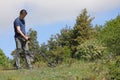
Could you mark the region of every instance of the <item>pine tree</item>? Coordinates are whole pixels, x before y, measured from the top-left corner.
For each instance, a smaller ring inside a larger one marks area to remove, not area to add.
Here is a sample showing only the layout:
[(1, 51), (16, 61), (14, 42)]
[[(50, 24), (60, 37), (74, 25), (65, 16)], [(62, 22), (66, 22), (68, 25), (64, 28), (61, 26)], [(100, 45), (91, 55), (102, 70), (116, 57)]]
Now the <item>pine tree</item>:
[(76, 51), (77, 46), (81, 44), (87, 40), (91, 39), (93, 36), (94, 30), (93, 30), (91, 22), (92, 22), (93, 18), (91, 18), (88, 14), (86, 9), (83, 9), (81, 14), (77, 17), (76, 22), (76, 24), (74, 25), (71, 37), (71, 41), (70, 44), (71, 42), (71, 47), (72, 53), (71, 57), (74, 57), (74, 55)]

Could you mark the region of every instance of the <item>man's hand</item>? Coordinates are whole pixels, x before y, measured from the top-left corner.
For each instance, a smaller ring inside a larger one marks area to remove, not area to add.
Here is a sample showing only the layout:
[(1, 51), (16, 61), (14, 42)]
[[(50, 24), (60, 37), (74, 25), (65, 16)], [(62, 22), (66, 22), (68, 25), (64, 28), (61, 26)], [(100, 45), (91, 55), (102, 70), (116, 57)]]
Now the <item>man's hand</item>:
[(29, 39), (29, 38), (30, 37), (26, 36), (24, 37), (27, 42)]
[(29, 37), (23, 34), (20, 28), (20, 26), (17, 26), (17, 32), (21, 34), (20, 35), (27, 41), (29, 40)]
[(31, 38), (29, 36), (25, 35), (25, 39), (26, 41), (30, 41)]

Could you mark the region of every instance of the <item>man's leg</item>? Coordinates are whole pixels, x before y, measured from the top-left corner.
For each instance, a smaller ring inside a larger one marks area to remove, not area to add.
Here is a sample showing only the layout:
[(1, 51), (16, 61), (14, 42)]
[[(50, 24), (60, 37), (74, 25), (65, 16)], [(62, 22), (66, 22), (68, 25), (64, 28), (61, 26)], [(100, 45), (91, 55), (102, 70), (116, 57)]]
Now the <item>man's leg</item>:
[(16, 55), (16, 61), (15, 61), (17, 69), (21, 68), (20, 61), (20, 55), (21, 51), (22, 50), (18, 49)]
[(25, 42), (23, 48), (25, 52), (25, 57), (26, 63), (28, 68), (32, 68), (31, 62), (31, 58), (30, 54), (31, 56), (29, 49), (28, 44), (29, 43)]
[(25, 52), (25, 56), (26, 62), (28, 68), (32, 68), (31, 61), (30, 53), (27, 49)]
[(20, 63), (20, 53), (22, 52), (21, 48), (22, 50), (21, 45), (22, 47), (21, 42), (18, 38), (15, 38), (16, 46), (17, 50), (16, 54), (15, 58), (16, 56), (15, 64), (17, 69), (21, 68)]

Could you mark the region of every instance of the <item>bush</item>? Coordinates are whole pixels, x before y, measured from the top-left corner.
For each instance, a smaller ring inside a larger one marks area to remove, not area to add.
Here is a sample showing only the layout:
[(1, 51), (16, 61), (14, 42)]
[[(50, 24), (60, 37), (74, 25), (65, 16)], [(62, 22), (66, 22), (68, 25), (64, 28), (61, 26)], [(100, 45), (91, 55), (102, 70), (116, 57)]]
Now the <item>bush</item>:
[(57, 62), (55, 63), (60, 63), (64, 61), (65, 62), (69, 57), (70, 59), (70, 55), (71, 51), (69, 47), (67, 46), (63, 46), (65, 47), (58, 47), (54, 50), (50, 51), (49, 53), (52, 59), (52, 61), (55, 60)]
[(7, 59), (7, 58), (1, 49), (0, 50), (0, 66), (5, 66)]
[(109, 67), (109, 75), (111, 80), (120, 80), (120, 56), (115, 60), (112, 61), (108, 64), (110, 64)]
[(103, 45), (99, 43), (96, 39), (92, 39), (90, 40), (85, 42), (77, 47), (76, 57), (80, 59), (90, 60), (94, 60), (100, 58), (101, 58), (101, 57), (103, 54), (105, 47), (103, 47)]
[(109, 50), (109, 51), (114, 53), (116, 55), (120, 55), (120, 45), (119, 47), (120, 43), (120, 16), (119, 14), (116, 18), (111, 20), (107, 22), (106, 23), (104, 26), (104, 27), (100, 32), (99, 36), (98, 36), (100, 40), (104, 43), (105, 43), (105, 44)]

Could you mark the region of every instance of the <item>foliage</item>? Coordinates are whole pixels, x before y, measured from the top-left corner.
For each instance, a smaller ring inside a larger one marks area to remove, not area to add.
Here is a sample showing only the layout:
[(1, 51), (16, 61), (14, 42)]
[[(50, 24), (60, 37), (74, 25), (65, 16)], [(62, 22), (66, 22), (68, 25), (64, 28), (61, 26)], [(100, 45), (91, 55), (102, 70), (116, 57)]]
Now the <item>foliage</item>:
[(93, 18), (91, 18), (88, 14), (86, 9), (83, 9), (80, 15), (77, 17), (76, 22), (76, 23), (73, 28), (71, 36), (71, 42), (70, 46), (71, 44), (72, 55), (70, 56), (74, 57), (74, 55), (76, 52), (77, 46), (80, 45), (87, 40), (91, 39), (94, 32), (94, 30), (93, 30), (91, 22), (92, 22)]
[(106, 22), (106, 24), (105, 24), (103, 29), (101, 31), (99, 35), (99, 39), (104, 43), (105, 43), (105, 44), (109, 50), (109, 51), (114, 53), (116, 56), (116, 54), (119, 55), (120, 53), (119, 54), (120, 50), (120, 45), (119, 47), (120, 43), (120, 16), (119, 14), (116, 18)]
[(120, 56), (118, 56), (116, 60), (112, 60), (109, 64), (109, 71), (110, 79), (113, 80), (120, 80), (120, 75), (119, 77), (120, 73)]
[(101, 57), (103, 54), (105, 47), (103, 47), (103, 45), (99, 43), (96, 39), (93, 39), (89, 40), (83, 43), (77, 47), (76, 57), (82, 59), (89, 60), (93, 60), (101, 58)]
[(107, 48), (107, 54), (109, 58), (109, 62), (108, 60), (109, 63), (107, 63), (109, 70), (110, 80), (118, 80), (120, 79), (119, 74), (120, 76), (120, 55), (119, 57), (120, 53), (120, 45), (119, 47), (120, 43), (120, 15), (119, 15), (114, 19), (110, 19), (112, 20), (107, 21), (100, 31), (98, 35), (98, 40), (99, 40), (103, 43), (104, 43)]
[(0, 51), (0, 66), (5, 66), (7, 61), (7, 58), (1, 48)]
[(57, 40), (59, 44), (59, 46), (63, 46), (61, 47), (66, 46), (70, 46), (71, 43), (69, 42), (71, 41), (72, 29), (66, 25), (66, 27), (61, 30), (60, 33), (61, 34), (57, 34), (58, 38)]
[(74, 39), (75, 42), (76, 40), (78, 44), (80, 44), (86, 40), (91, 39), (91, 37), (93, 33), (92, 24), (91, 23), (93, 19), (94, 18), (91, 18), (88, 14), (86, 9), (83, 9), (81, 14), (77, 17), (75, 26), (73, 28), (73, 36), (72, 36)]
[(50, 51), (49, 55), (50, 54), (52, 59), (56, 61), (57, 64), (64, 62), (69, 58), (70, 58), (70, 52), (71, 54), (70, 49), (68, 46), (63, 46), (65, 47), (57, 47), (56, 50), (55, 50)]
[(103, 26), (101, 25), (96, 25), (94, 28), (94, 33), (95, 31), (94, 37), (97, 38), (102, 30), (103, 28)]
[[(80, 15), (77, 17), (76, 22), (76, 23), (73, 28), (71, 28), (66, 25), (66, 27), (61, 30), (60, 34), (52, 35), (49, 41), (48, 42), (48, 48), (51, 53), (52, 51), (51, 55), (53, 53), (60, 57), (62, 52), (63, 53), (65, 53), (62, 55), (66, 56), (66, 51), (65, 50), (67, 49), (63, 49), (67, 47), (68, 49), (69, 54), (68, 52), (67, 55), (67, 56), (74, 58), (75, 58), (75, 53), (77, 52), (77, 48), (79, 44), (80, 45), (87, 40), (91, 39), (92, 37), (93, 39), (93, 35), (94, 31), (92, 27), (91, 21), (94, 19), (92, 18), (87, 14), (87, 10), (85, 9), (83, 9)], [(65, 52), (63, 52), (64, 50)]]

